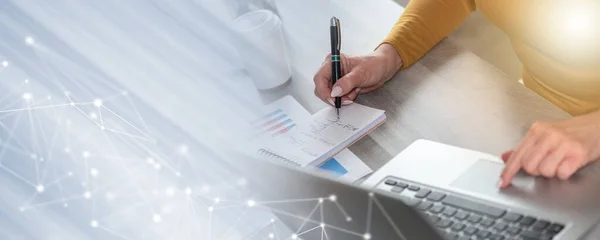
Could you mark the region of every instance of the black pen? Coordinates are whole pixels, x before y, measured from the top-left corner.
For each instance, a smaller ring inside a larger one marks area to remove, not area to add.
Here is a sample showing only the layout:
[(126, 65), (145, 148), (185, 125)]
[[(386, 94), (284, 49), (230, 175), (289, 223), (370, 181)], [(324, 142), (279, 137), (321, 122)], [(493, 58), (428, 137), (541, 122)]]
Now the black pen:
[[(331, 50), (332, 72), (332, 87), (342, 76), (342, 72), (340, 59), (341, 39), (340, 22), (336, 17), (332, 17), (331, 20), (330, 32), (331, 44)], [(337, 113), (339, 119), (339, 110), (341, 106), (341, 97), (335, 97), (334, 103)]]

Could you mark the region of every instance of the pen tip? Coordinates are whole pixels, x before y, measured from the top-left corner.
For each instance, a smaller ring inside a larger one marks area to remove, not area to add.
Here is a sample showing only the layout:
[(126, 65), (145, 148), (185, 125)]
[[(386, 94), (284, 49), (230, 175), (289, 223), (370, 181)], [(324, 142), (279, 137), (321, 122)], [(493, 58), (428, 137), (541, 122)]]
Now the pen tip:
[(339, 118), (339, 108), (336, 108), (336, 110), (338, 118)]

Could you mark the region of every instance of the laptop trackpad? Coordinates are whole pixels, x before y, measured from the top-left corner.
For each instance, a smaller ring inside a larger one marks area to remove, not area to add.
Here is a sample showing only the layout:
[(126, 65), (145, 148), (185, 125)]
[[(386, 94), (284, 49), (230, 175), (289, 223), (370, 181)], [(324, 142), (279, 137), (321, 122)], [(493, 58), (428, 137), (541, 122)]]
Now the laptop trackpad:
[[(450, 184), (451, 187), (466, 191), (471, 195), (500, 202), (511, 203), (515, 200), (512, 194), (507, 194), (506, 191), (502, 191), (496, 186), (504, 166), (503, 164), (481, 159), (477, 161)], [(512, 183), (512, 188), (517, 188), (521, 191), (529, 192), (533, 190), (535, 183), (535, 179), (519, 172)]]

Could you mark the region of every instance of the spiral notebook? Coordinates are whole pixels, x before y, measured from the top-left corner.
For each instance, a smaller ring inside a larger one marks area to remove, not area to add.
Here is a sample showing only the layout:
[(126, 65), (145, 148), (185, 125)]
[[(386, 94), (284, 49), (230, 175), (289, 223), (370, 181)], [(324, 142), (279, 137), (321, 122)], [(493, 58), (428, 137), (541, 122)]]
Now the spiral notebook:
[[(277, 128), (267, 126), (259, 132), (264, 136), (255, 139), (255, 144), (258, 145), (256, 154), (261, 157), (283, 162), (291, 165), (300, 167), (309, 166), (318, 166), (363, 137), (383, 123), (386, 117), (384, 111), (358, 104), (352, 104), (341, 109), (339, 119), (337, 115), (334, 107), (328, 107), (316, 113), (305, 121), (296, 123), (288, 122)], [(276, 116), (285, 116), (285, 113), (274, 111), (278, 113), (267, 117), (272, 118)], [(266, 120), (267, 123), (274, 122), (271, 120)], [(282, 122), (278, 118), (276, 122)], [(278, 131), (272, 132), (274, 129), (278, 129)], [(286, 135), (281, 135), (283, 131)]]

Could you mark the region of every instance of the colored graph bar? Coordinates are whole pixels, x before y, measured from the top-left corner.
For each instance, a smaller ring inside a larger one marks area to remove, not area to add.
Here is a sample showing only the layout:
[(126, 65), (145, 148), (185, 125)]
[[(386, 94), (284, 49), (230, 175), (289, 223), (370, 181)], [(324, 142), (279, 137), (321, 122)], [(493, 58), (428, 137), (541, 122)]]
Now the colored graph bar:
[(292, 122), (292, 119), (288, 119), (275, 125), (271, 127), (264, 131), (272, 131), (281, 127), (285, 126), (287, 124)]
[(272, 135), (273, 137), (283, 134), (287, 132), (291, 129), (297, 125), (295, 124), (293, 124), (277, 132)]
[(288, 115), (287, 114), (283, 114), (266, 122), (262, 124), (262, 127), (265, 127), (275, 123), (280, 120), (288, 117)]

